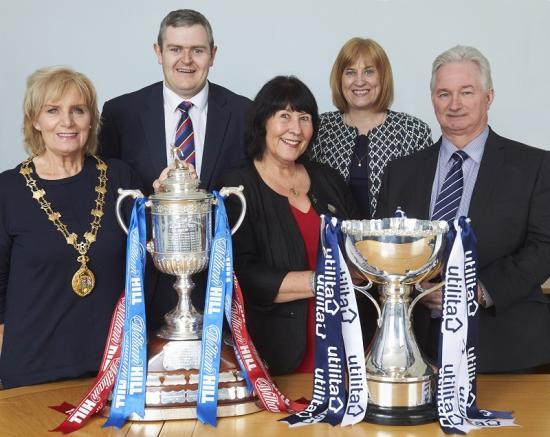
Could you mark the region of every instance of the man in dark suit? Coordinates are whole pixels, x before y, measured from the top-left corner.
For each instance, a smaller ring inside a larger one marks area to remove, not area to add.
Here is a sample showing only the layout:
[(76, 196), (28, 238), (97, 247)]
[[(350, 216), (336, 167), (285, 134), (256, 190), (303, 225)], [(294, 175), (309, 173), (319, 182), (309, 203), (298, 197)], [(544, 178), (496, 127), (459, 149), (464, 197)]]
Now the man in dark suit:
[[(105, 158), (119, 158), (131, 165), (141, 178), (145, 195), (153, 193), (153, 183), (171, 161), (171, 150), (175, 142), (176, 129), (181, 122), (182, 112), (177, 107), (184, 101), (192, 103), (188, 111), (193, 130), (195, 167), (201, 183), (200, 187), (210, 191), (217, 187), (218, 178), (226, 171), (244, 159), (244, 124), (250, 100), (207, 80), (209, 71), (213, 64), (217, 49), (210, 24), (201, 13), (186, 9), (170, 12), (161, 23), (157, 42), (154, 47), (158, 61), (163, 70), (164, 80), (134, 92), (120, 96), (106, 102), (102, 112), (102, 125), (99, 137), (99, 154)], [(152, 329), (162, 324), (162, 315), (176, 305), (176, 294), (171, 288), (175, 278), (157, 274), (152, 267), (148, 275), (148, 297), (150, 301), (148, 316)], [(200, 309), (204, 304), (204, 275), (199, 276), (197, 285), (193, 293), (193, 303)]]
[(193, 10), (177, 10), (169, 13), (161, 23), (157, 42), (154, 47), (159, 63), (163, 68), (164, 81), (155, 83), (135, 92), (123, 95), (106, 102), (102, 112), (102, 126), (99, 139), (100, 155), (106, 158), (119, 158), (131, 165), (142, 179), (146, 195), (153, 191), (152, 184), (169, 162), (170, 149), (174, 144), (176, 128), (181, 115), (177, 107), (184, 100), (192, 103), (189, 113), (193, 126), (194, 134), (196, 169), (203, 189), (211, 190), (216, 187), (217, 180), (222, 173), (244, 158), (244, 124), (250, 100), (216, 84), (207, 81), (208, 73), (214, 62), (217, 49), (214, 42), (211, 26), (203, 15)]
[[(400, 205), (410, 218), (433, 219), (449, 171), (453, 165), (452, 155), (459, 150), (467, 154), (461, 165), (463, 171), (461, 194), (456, 203), (457, 208), (447, 220), (463, 215), (470, 217), (478, 241), (478, 299), (482, 307), (480, 315), (478, 369), (483, 372), (498, 372), (524, 370), (550, 362), (550, 313), (548, 302), (540, 287), (550, 274), (550, 157), (548, 152), (501, 137), (488, 127), (488, 110), (494, 96), (488, 60), (477, 50), (470, 47), (457, 46), (441, 54), (433, 63), (431, 89), (433, 107), (442, 131), (442, 137), (434, 146), (391, 163), (384, 177), (377, 217), (391, 216)], [(428, 331), (416, 330), (420, 346), (434, 358), (437, 328), (442, 304), (440, 292), (423, 300), (426, 307), (416, 310), (417, 326), (429, 326)]]

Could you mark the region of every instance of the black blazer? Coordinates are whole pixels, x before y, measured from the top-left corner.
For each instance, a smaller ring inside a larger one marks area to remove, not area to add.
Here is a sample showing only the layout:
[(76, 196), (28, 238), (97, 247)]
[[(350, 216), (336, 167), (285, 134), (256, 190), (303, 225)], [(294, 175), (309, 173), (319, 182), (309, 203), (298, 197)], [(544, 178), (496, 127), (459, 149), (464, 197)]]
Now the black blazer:
[[(105, 158), (118, 158), (128, 163), (141, 177), (147, 195), (152, 193), (152, 183), (167, 165), (163, 94), (163, 82), (157, 82), (138, 91), (123, 95), (108, 101), (104, 104), (101, 120), (101, 128), (99, 136), (99, 155)], [(207, 124), (201, 172), (201, 187), (210, 191), (215, 188), (219, 177), (222, 173), (244, 159), (244, 127), (250, 100), (214, 83), (209, 83)]]
[[(244, 185), (244, 193), (247, 203), (247, 213), (241, 227), (233, 237), (234, 267), (242, 288), (249, 332), (263, 360), (267, 362), (272, 374), (283, 374), (292, 372), (301, 363), (306, 347), (307, 298), (285, 303), (273, 303), (283, 280), (287, 272), (308, 270), (306, 251), (298, 226), (293, 216), (287, 198), (276, 193), (265, 184), (251, 163), (221, 178), (225, 186)], [(341, 218), (358, 218), (359, 212), (350, 192), (343, 179), (335, 170), (322, 164), (305, 162), (311, 182), (309, 197), (312, 205), (318, 214), (328, 214)], [(229, 197), (226, 203), (230, 222), (234, 223), (240, 210), (240, 203)]]
[[(120, 96), (106, 102), (103, 107), (99, 137), (99, 155), (105, 158), (118, 158), (129, 164), (141, 178), (144, 194), (149, 195), (153, 193), (152, 183), (167, 165), (164, 115), (163, 82), (158, 82), (140, 90)], [(244, 127), (250, 102), (248, 98), (238, 95), (223, 87), (209, 82), (208, 109), (200, 187), (210, 191), (217, 187), (218, 180), (222, 173), (243, 161), (245, 155), (244, 148)], [(154, 330), (163, 325), (163, 316), (177, 304), (177, 295), (172, 288), (175, 278), (158, 272), (148, 256), (146, 279), (149, 329)], [(206, 285), (206, 274), (202, 272), (192, 277), (196, 285), (192, 293), (193, 304), (201, 312), (204, 306), (204, 289)]]
[[(502, 137), (490, 130), (468, 212), (478, 241), (478, 279), (483, 283), (494, 302), (494, 306), (480, 311), (480, 323), (478, 369), (484, 372), (516, 370), (550, 362), (550, 312), (547, 299), (542, 293), (541, 285), (550, 275), (550, 154), (543, 150), (531, 147)], [(392, 217), (397, 206), (401, 206), (410, 218), (428, 219), (432, 187), (438, 159), (441, 140), (434, 146), (390, 163), (384, 178), (376, 217)], [(427, 311), (415, 310), (416, 316), (429, 317)], [(420, 344), (423, 340), (423, 333), (418, 333)]]

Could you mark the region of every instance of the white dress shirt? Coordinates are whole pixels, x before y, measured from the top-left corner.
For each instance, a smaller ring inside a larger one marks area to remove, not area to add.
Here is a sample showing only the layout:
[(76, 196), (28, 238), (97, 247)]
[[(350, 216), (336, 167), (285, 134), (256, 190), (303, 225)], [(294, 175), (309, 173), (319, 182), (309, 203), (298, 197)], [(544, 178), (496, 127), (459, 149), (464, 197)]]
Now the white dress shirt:
[[(193, 124), (195, 155), (195, 163), (197, 174), (200, 177), (203, 156), (208, 106), (208, 98), (209, 86), (207, 81), (202, 90), (190, 99), (186, 99), (194, 105), (189, 110), (189, 115)], [(172, 155), (171, 150), (174, 144), (176, 131), (178, 123), (181, 117), (181, 111), (178, 110), (178, 105), (185, 100), (170, 89), (169, 89), (164, 82), (163, 87), (164, 113), (167, 163), (172, 163)]]

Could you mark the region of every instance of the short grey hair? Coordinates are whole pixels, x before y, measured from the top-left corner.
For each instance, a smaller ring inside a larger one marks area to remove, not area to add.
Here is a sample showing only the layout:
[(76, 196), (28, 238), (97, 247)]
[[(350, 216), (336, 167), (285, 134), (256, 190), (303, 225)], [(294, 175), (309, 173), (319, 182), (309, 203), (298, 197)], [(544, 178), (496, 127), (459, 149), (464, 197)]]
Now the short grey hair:
[(206, 17), (199, 12), (189, 9), (178, 9), (180, 10), (171, 11), (161, 22), (157, 39), (157, 42), (162, 51), (162, 44), (166, 31), (167, 27), (190, 27), (197, 24), (203, 26), (206, 32), (211, 52), (214, 48), (214, 41), (213, 32), (210, 24)]
[(473, 62), (479, 68), (481, 76), (482, 84), (485, 90), (493, 89), (493, 85), (490, 66), (489, 62), (485, 56), (477, 49), (473, 47), (458, 45), (445, 51), (438, 56), (437, 56), (432, 65), (432, 74), (430, 84), (431, 93), (434, 93), (435, 83), (435, 77), (437, 72), (443, 65), (454, 62)]

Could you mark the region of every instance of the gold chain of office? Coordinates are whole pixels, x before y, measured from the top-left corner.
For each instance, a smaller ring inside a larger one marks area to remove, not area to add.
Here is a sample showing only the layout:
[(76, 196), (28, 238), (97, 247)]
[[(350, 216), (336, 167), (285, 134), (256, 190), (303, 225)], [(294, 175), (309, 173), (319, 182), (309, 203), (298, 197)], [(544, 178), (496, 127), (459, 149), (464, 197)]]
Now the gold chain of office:
[(48, 218), (55, 226), (58, 231), (65, 237), (67, 244), (72, 245), (78, 253), (77, 261), (81, 264), (79, 268), (72, 278), (72, 286), (73, 290), (78, 296), (83, 297), (89, 294), (93, 289), (95, 285), (95, 277), (92, 271), (88, 268), (87, 264), (89, 260), (87, 253), (91, 246), (96, 240), (97, 233), (101, 225), (105, 200), (107, 177), (107, 166), (99, 157), (92, 155), (97, 161), (96, 167), (99, 171), (98, 178), (98, 185), (94, 188), (97, 195), (95, 202), (95, 207), (91, 211), (92, 220), (90, 226), (90, 230), (84, 233), (84, 239), (78, 242), (78, 234), (69, 232), (68, 228), (60, 219), (62, 214), (53, 210), (51, 205), (45, 198), (46, 193), (44, 189), (38, 188), (36, 181), (32, 176), (33, 170), (30, 165), (32, 157), (23, 162), (19, 171), (25, 179), (27, 185), (32, 193), (32, 197), (37, 201), (40, 207), (46, 214)]

